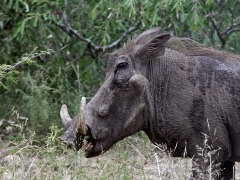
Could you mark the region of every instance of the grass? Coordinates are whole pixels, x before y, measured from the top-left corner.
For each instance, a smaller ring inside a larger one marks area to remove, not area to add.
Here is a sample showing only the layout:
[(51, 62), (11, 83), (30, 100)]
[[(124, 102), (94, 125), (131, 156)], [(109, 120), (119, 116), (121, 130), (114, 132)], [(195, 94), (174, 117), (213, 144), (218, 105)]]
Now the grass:
[(15, 143), (3, 142), (0, 143), (0, 179), (12, 179), (60, 179), (64, 180), (83, 179), (95, 179), (99, 180), (114, 179), (118, 180), (121, 179), (127, 180), (138, 179), (142, 179), (146, 180), (151, 179), (187, 179), (190, 177), (191, 161), (187, 159), (179, 158), (173, 158), (162, 152), (150, 142), (144, 133), (139, 133), (130, 137), (129, 137), (118, 143), (106, 153), (100, 156), (94, 158), (88, 159), (85, 158), (82, 150), (75, 152), (69, 149), (67, 149), (56, 139), (51, 144), (48, 138), (44, 147), (34, 146), (34, 136), (29, 139)]

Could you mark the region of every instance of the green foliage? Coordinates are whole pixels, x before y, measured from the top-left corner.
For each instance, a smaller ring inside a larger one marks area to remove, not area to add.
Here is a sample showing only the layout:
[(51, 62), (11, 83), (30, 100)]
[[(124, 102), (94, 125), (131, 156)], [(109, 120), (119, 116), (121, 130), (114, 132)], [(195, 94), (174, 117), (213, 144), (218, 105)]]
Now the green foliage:
[(36, 48), (29, 54), (25, 54), (21, 56), (17, 63), (13, 64), (15, 65), (0, 64), (0, 86), (4, 86), (2, 87), (7, 88), (2, 82), (3, 79), (9, 80), (15, 83), (17, 82), (15, 77), (13, 76), (19, 73), (16, 68), (21, 65), (26, 64), (31, 64), (35, 61), (31, 60), (37, 57), (40, 57), (47, 54), (49, 54), (52, 52), (48, 52), (42, 51), (38, 53), (34, 53), (34, 52), (36, 49)]
[(45, 143), (48, 148), (50, 146), (55, 147), (53, 146), (61, 147), (62, 142), (60, 142), (60, 138), (62, 130), (60, 129), (56, 126), (51, 126), (50, 128), (51, 132), (49, 133), (48, 134), (45, 140)]
[[(62, 104), (68, 104), (71, 115), (78, 114), (81, 96), (86, 96), (90, 99), (102, 83), (105, 75), (105, 68), (103, 64), (104, 54), (115, 48), (122, 46), (131, 36), (124, 37), (114, 48), (99, 50), (94, 49), (91, 43), (97, 46), (105, 47), (115, 42), (132, 27), (138, 29), (130, 34), (135, 34), (155, 26), (161, 26), (163, 31), (168, 32), (175, 36), (182, 36), (191, 37), (203, 43), (226, 48), (231, 51), (240, 52), (240, 36), (239, 32), (240, 4), (237, 0), (221, 0), (217, 1), (205, 0), (188, 1), (184, 0), (168, 0), (164, 1), (156, 0), (125, 0), (121, 1), (105, 0), (92, 1), (76, 0), (55, 1), (45, 0), (3, 0), (0, 10), (0, 80), (1, 84), (0, 95), (0, 118), (10, 119), (13, 107), (29, 120), (28, 126), (30, 130), (36, 132), (36, 136), (42, 139), (51, 131), (50, 127), (63, 127), (59, 115), (59, 110)], [(51, 52), (51, 48), (55, 53), (48, 55), (37, 55), (33, 52), (29, 54), (36, 46), (40, 52)], [(16, 66), (19, 62), (26, 63), (33, 59), (32, 54), (35, 58), (33, 66)], [(141, 22), (139, 26), (136, 25)]]

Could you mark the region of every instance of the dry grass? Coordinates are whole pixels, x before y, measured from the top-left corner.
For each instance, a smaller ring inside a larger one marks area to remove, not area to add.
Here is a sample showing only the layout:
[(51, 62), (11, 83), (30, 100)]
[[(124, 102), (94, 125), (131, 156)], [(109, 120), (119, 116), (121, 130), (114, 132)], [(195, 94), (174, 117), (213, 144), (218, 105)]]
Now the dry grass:
[[(23, 179), (59, 179), (63, 180), (86, 179), (95, 179), (100, 180), (113, 179), (117, 180), (122, 179), (126, 180), (130, 179), (143, 180), (158, 179), (162, 180), (171, 179), (189, 179), (191, 172), (191, 160), (182, 158), (173, 158), (162, 152), (148, 141), (147, 137), (142, 132), (134, 136), (129, 137), (118, 143), (111, 149), (103, 155), (94, 158), (88, 159), (85, 158), (82, 151), (76, 152), (66, 149), (62, 144), (54, 145), (48, 144), (44, 147), (35, 146), (32, 144), (33, 138), (18, 143), (13, 146), (5, 142), (1, 142), (0, 147), (0, 179), (6, 180)], [(235, 178), (240, 179), (238, 175)]]
[(65, 180), (80, 179), (98, 179), (100, 180), (113, 179), (186, 179), (190, 176), (191, 162), (186, 159), (179, 159), (173, 158), (160, 151), (150, 143), (146, 136), (142, 133), (141, 133), (124, 140), (115, 145), (111, 150), (100, 156), (94, 158), (88, 159), (85, 158), (82, 151), (76, 152), (66, 149), (61, 145), (49, 145), (44, 147), (40, 147), (32, 145), (32, 139), (21, 142), (10, 147), (9, 143), (1, 143), (0, 148), (0, 179), (6, 180), (11, 179), (61, 179)]

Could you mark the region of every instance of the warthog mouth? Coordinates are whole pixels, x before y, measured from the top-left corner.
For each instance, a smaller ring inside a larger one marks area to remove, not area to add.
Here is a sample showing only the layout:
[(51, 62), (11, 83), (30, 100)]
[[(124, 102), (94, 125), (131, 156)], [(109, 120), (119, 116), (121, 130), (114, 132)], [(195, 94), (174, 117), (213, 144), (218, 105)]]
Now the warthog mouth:
[(76, 135), (76, 137), (74, 141), (74, 145), (73, 149), (77, 151), (81, 149), (83, 146), (84, 148), (84, 153), (85, 157), (89, 158), (90, 157), (95, 156), (101, 153), (102, 152), (94, 152), (94, 149), (99, 140), (94, 139), (91, 133), (90, 128), (88, 128), (87, 135), (83, 135), (77, 132)]
[[(65, 131), (66, 137), (64, 135), (61, 139), (62, 142), (67, 145), (67, 148), (70, 148), (75, 150), (76, 151), (80, 150), (83, 146), (85, 149), (85, 157), (92, 157), (98, 155), (102, 152), (103, 152), (101, 143), (105, 143), (103, 139), (94, 139), (90, 128), (85, 122), (86, 101), (86, 97), (83, 97), (81, 101), (80, 108), (80, 113), (78, 117), (77, 124), (76, 123), (77, 126), (75, 130), (74, 129), (70, 129), (70, 133)], [(60, 111), (60, 115), (62, 120), (66, 127), (70, 124), (68, 123), (73, 123), (73, 121), (69, 115), (67, 110), (67, 106), (63, 105)]]
[(86, 135), (83, 135), (78, 132), (76, 132), (76, 136), (72, 139), (67, 141), (61, 139), (61, 140), (65, 145), (66, 143), (67, 148), (72, 149), (76, 151), (79, 151), (82, 147), (86, 148), (84, 150), (86, 155), (89, 154), (90, 154), (97, 142), (97, 140), (95, 140), (92, 136), (91, 131), (90, 133), (89, 127)]

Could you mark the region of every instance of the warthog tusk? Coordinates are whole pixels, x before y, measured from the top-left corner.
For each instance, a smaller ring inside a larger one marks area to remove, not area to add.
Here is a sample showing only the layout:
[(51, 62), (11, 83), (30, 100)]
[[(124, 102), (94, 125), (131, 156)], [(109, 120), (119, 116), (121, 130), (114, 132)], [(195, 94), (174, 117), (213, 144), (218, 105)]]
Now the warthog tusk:
[(63, 105), (62, 106), (60, 112), (60, 116), (64, 125), (67, 126), (72, 120), (68, 112), (67, 106), (65, 104)]
[(80, 113), (78, 123), (77, 129), (79, 134), (85, 135), (87, 134), (86, 130), (85, 121), (85, 117), (86, 103), (86, 99), (87, 98), (83, 97), (82, 96), (80, 108)]

